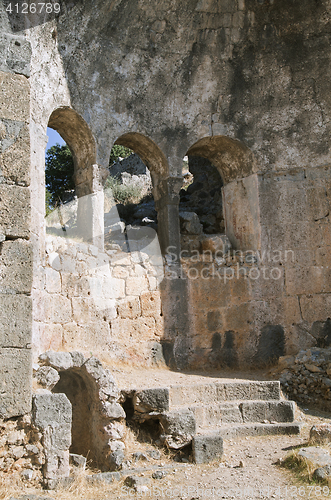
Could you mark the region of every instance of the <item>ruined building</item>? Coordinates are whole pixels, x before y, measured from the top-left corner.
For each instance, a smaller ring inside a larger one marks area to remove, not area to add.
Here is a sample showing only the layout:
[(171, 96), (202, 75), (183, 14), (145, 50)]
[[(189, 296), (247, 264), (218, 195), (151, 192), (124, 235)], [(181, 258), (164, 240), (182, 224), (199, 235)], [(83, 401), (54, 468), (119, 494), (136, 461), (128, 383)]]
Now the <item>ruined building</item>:
[[(0, 187), (0, 414), (3, 419), (29, 416), (32, 406), (32, 364), (38, 362), (61, 372), (67, 370), (92, 400), (103, 390), (102, 403), (117, 404), (117, 391), (91, 355), (101, 359), (105, 367), (123, 363), (142, 367), (167, 366), (173, 370), (263, 367), (283, 356), (330, 340), (331, 277), (330, 254), (331, 151), (330, 147), (331, 75), (330, 62), (331, 4), (329, 0), (202, 0), (180, 1), (122, 0), (64, 1), (53, 3), (50, 12), (24, 13), (7, 0), (0, 3), (1, 38), (0, 97), (1, 178)], [(157, 218), (157, 235), (152, 227), (123, 229), (111, 204), (106, 208), (104, 187), (112, 144), (127, 146), (137, 153), (150, 171)], [(78, 232), (66, 235), (46, 230), (66, 225), (45, 220), (45, 154), (47, 126), (57, 130), (70, 147), (74, 158)], [(66, 400), (61, 401), (65, 379), (53, 372), (54, 384), (60, 384), (53, 395), (39, 393), (34, 403), (34, 417), (40, 429), (48, 429), (39, 408), (56, 397), (65, 414)], [(183, 190), (182, 162), (185, 155), (198, 188)], [(92, 447), (97, 455), (106, 444), (91, 434), (78, 452), (83, 454)], [(96, 425), (104, 426), (103, 417), (124, 418), (119, 407), (97, 411)], [(104, 234), (105, 221), (113, 230), (114, 241)], [(46, 351), (83, 354), (61, 354), (59, 362)]]

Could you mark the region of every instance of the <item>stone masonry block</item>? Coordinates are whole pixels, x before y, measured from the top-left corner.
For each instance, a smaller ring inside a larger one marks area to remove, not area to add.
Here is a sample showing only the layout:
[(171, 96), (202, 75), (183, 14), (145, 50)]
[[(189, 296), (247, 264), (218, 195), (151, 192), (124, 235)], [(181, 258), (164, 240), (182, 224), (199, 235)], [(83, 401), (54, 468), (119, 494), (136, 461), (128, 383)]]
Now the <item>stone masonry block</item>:
[(145, 275), (140, 277), (131, 277), (127, 278), (126, 283), (126, 295), (133, 296), (141, 295), (143, 292), (147, 292), (148, 290), (148, 281)]
[(216, 433), (214, 434), (210, 434), (198, 435), (194, 436), (192, 443), (193, 455), (195, 463), (199, 464), (202, 463), (206, 463), (222, 458), (223, 454), (223, 438)]
[(104, 402), (102, 406), (102, 409), (103, 413), (107, 418), (112, 419), (124, 419), (126, 416), (125, 412), (123, 408), (119, 403), (113, 402)]
[(134, 319), (141, 315), (141, 307), (140, 302), (138, 297), (127, 297), (121, 301), (118, 306), (118, 314), (121, 318), (126, 319), (126, 318), (130, 319)]
[(307, 267), (298, 266), (296, 267), (291, 267), (286, 269), (285, 281), (286, 285), (286, 291), (288, 295), (296, 295), (320, 293), (324, 290), (324, 268), (316, 266)]
[(2, 250), (0, 257), (0, 265), (1, 269), (0, 280), (0, 293), (31, 293), (32, 277), (32, 248), (30, 242), (23, 240), (15, 240), (13, 241), (6, 241), (1, 244)]
[[(2, 142), (2, 149), (3, 153), (0, 157), (0, 168), (5, 179), (20, 185), (27, 186), (30, 184), (30, 136), (28, 126), (21, 121), (3, 120), (2, 123), (6, 130), (6, 134)], [(4, 141), (8, 147), (4, 151)]]
[(202, 280), (189, 280), (189, 285), (191, 300), (199, 310), (214, 308), (224, 307), (228, 305), (230, 297), (229, 298), (230, 283), (225, 284), (223, 280), (216, 277)]
[(160, 420), (162, 425), (163, 431), (165, 434), (174, 435), (189, 435), (193, 436), (196, 431), (196, 424), (194, 414), (191, 410), (187, 409), (182, 409), (184, 410), (172, 411), (162, 415)]
[(169, 410), (169, 388), (152, 388), (136, 392), (133, 401), (134, 407), (136, 412), (143, 413), (147, 413), (156, 411), (161, 413)]
[(32, 372), (31, 349), (22, 349), (0, 348), (0, 415), (3, 419), (28, 413), (31, 409), (31, 394)]
[(31, 46), (30, 42), (25, 39), (21, 36), (14, 34), (4, 33), (1, 38), (1, 49), (5, 49), (4, 53), (1, 54), (1, 68), (10, 72), (29, 77), (30, 75)]
[(39, 356), (39, 361), (45, 365), (50, 366), (55, 369), (59, 371), (67, 370), (73, 367), (73, 359), (70, 353), (66, 352), (57, 352), (49, 351), (44, 353)]
[(267, 414), (266, 415), (267, 420), (271, 421), (284, 422), (294, 422), (295, 403), (292, 401), (281, 401), (277, 402), (268, 402)]
[(28, 188), (19, 186), (2, 184), (0, 187), (0, 199), (1, 221), (1, 231), (8, 236), (15, 237), (26, 238), (29, 236), (30, 224), (30, 194)]
[(9, 73), (0, 72), (0, 110), (2, 118), (13, 120), (18, 120), (28, 122), (30, 115), (30, 89), (29, 82), (26, 77)]
[(39, 384), (45, 388), (45, 389), (50, 390), (55, 386), (60, 379), (60, 377), (58, 371), (53, 368), (49, 366), (41, 366), (37, 371), (35, 375), (36, 378)]
[(155, 317), (160, 316), (161, 312), (161, 300), (160, 293), (158, 292), (144, 292), (140, 297), (141, 304), (142, 316), (150, 316)]
[(112, 277), (105, 277), (102, 282), (102, 293), (105, 298), (116, 299), (122, 298), (125, 297), (125, 280)]
[(45, 321), (53, 323), (66, 323), (72, 321), (72, 312), (71, 301), (66, 297), (59, 294), (45, 294), (43, 298), (44, 306)]
[(46, 287), (46, 291), (49, 293), (61, 293), (61, 277), (59, 272), (51, 268), (46, 268), (45, 271)]
[(155, 338), (156, 332), (156, 322), (154, 318), (150, 317), (139, 317), (133, 320), (129, 319), (125, 319), (117, 318), (111, 322), (111, 335), (115, 338), (124, 343), (127, 342), (131, 342), (136, 343), (138, 338), (140, 343), (146, 340), (151, 340)]
[(47, 427), (58, 428), (63, 427), (71, 436), (71, 431), (68, 426), (71, 426), (72, 420), (72, 409), (71, 404), (66, 395), (61, 393), (56, 394), (38, 394), (34, 395), (32, 409), (34, 422), (36, 426), (42, 430), (49, 428)]
[(0, 309), (1, 313), (0, 336), (0, 347), (27, 347), (31, 342), (32, 303), (30, 297), (22, 295), (0, 295)]
[(86, 324), (87, 322), (94, 321), (98, 319), (98, 312), (95, 307), (93, 299), (87, 298), (73, 297), (72, 300), (73, 316), (73, 320), (78, 324)]
[(238, 332), (247, 331), (248, 327), (254, 320), (254, 316), (253, 312), (252, 303), (243, 303), (237, 306), (228, 307), (225, 314), (225, 319), (228, 330), (232, 330)]
[(263, 382), (255, 382), (249, 384), (250, 388), (250, 399), (255, 400), (280, 400), (280, 385), (279, 381), (269, 381)]
[(316, 321), (325, 321), (331, 314), (331, 294), (317, 294), (315, 295), (301, 296), (299, 300), (302, 314), (302, 319), (308, 323), (312, 323)]
[(33, 326), (33, 339), (34, 345), (38, 346), (39, 352), (44, 352), (48, 350), (52, 350), (56, 351), (61, 350), (62, 346), (63, 329), (62, 325), (58, 324), (48, 324), (40, 322), (35, 322)]

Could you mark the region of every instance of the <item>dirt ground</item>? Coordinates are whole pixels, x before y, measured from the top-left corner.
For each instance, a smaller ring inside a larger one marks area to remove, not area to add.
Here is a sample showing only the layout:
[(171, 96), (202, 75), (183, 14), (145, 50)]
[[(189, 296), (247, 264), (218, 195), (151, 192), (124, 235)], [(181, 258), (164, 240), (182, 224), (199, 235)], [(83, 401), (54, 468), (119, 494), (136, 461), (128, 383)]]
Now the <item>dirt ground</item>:
[[(277, 499), (282, 500), (294, 498), (313, 499), (331, 497), (328, 487), (321, 488), (317, 483), (303, 483), (291, 472), (277, 465), (277, 461), (284, 458), (291, 450), (306, 444), (311, 426), (320, 422), (330, 422), (331, 415), (304, 409), (297, 411), (297, 419), (304, 425), (300, 436), (249, 437), (224, 442), (224, 455), (221, 461), (206, 465), (199, 465), (171, 462), (163, 456), (160, 463), (152, 469), (166, 470), (166, 475), (161, 479), (152, 479), (151, 462), (137, 462), (133, 465), (141, 471), (132, 474), (148, 480), (147, 484), (138, 492), (125, 484), (123, 480), (108, 485), (92, 486), (87, 483), (85, 477), (86, 473), (78, 475), (77, 480), (68, 489), (55, 492), (45, 492), (41, 490), (15, 485), (12, 480), (10, 485), (0, 484), (0, 500), (18, 499), (22, 495), (37, 495), (24, 497), (24, 500), (38, 500), (42, 498), (61, 500), (100, 500), (134, 498), (144, 498), (152, 500), (170, 499), (177, 500), (234, 499)], [(140, 444), (141, 451), (150, 445)]]

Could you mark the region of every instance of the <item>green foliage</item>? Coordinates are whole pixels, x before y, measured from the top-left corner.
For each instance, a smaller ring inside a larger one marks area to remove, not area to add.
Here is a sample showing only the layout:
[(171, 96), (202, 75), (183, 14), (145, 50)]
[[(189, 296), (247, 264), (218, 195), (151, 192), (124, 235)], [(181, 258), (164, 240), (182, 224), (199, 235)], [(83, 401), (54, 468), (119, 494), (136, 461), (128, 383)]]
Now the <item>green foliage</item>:
[(45, 202), (46, 216), (47, 216), (52, 212), (54, 208), (52, 207), (51, 200), (52, 195), (48, 189), (46, 187), (45, 192)]
[(114, 200), (116, 204), (124, 204), (124, 205), (132, 203), (138, 203), (141, 198), (141, 187), (136, 185), (129, 185), (129, 186), (121, 184), (119, 180), (113, 177), (109, 177), (106, 182), (105, 189), (111, 189)]
[[(45, 170), (46, 186), (46, 215), (49, 215), (55, 207), (63, 202), (65, 193), (75, 189), (73, 177), (74, 173), (74, 167), (73, 158), (70, 150), (67, 145), (61, 146), (58, 143), (47, 150), (45, 162), (46, 166)], [(114, 198), (116, 203), (121, 203), (126, 204), (136, 202), (140, 195), (140, 188), (136, 186), (124, 186), (117, 180), (110, 178), (107, 182), (107, 187), (112, 189)], [(118, 145), (114, 145), (111, 151), (109, 164), (111, 165), (120, 157), (124, 158), (129, 156), (134, 152), (126, 147)]]
[(65, 192), (72, 190), (75, 188), (73, 177), (74, 173), (74, 165), (71, 152), (67, 145), (61, 146), (57, 143), (56, 145), (47, 150), (45, 162), (46, 166), (45, 170), (46, 186), (46, 212), (63, 201)]
[(125, 158), (131, 155), (133, 152), (132, 150), (124, 146), (118, 145), (114, 145), (111, 150), (109, 162), (109, 166), (110, 165), (117, 161), (118, 157)]

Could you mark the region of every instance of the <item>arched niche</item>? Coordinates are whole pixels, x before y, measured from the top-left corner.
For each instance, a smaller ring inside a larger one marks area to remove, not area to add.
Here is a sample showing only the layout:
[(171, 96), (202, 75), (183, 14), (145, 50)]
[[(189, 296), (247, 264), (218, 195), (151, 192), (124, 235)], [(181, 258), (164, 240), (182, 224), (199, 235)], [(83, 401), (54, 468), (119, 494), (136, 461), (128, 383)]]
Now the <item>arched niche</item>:
[(218, 170), (223, 181), (222, 196), (225, 231), (234, 249), (249, 250), (258, 250), (261, 245), (261, 235), (257, 173), (258, 167), (255, 157), (248, 147), (238, 140), (223, 136), (214, 136), (200, 139), (187, 150), (187, 156), (207, 158)]

